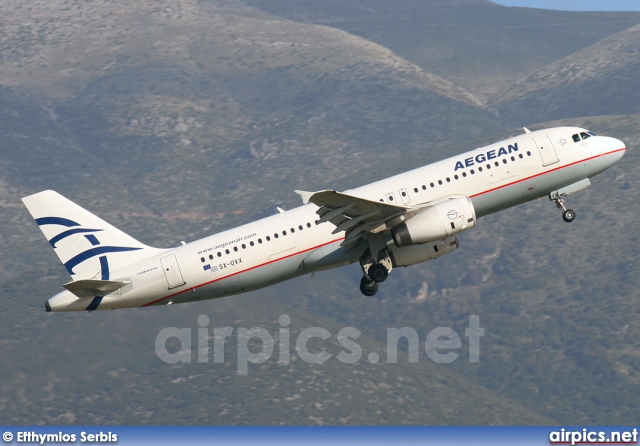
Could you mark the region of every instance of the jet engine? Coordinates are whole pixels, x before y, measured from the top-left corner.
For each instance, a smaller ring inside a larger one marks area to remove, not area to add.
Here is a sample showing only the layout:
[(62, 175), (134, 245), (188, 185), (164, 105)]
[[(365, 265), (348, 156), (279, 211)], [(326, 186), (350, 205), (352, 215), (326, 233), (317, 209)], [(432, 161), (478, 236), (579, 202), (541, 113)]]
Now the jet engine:
[(395, 244), (399, 248), (406, 246), (421, 244), (443, 239), (469, 229), (475, 226), (476, 216), (470, 197), (459, 196), (454, 198), (448, 198), (441, 202), (428, 207), (399, 224), (391, 230)]
[(458, 241), (456, 236), (450, 236), (445, 239), (422, 244), (406, 246), (399, 248), (393, 247), (388, 250), (392, 263), (393, 267), (401, 267), (413, 265), (431, 260), (454, 251), (458, 248)]

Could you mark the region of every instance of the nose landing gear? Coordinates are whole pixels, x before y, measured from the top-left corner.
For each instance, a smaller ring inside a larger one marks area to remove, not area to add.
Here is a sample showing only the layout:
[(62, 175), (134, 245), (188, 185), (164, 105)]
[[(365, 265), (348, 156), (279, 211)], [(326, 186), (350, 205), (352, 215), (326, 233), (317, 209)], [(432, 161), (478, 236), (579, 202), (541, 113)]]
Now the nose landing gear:
[(572, 222), (575, 218), (576, 214), (574, 213), (576, 212), (571, 209), (567, 209), (564, 204), (564, 200), (559, 196), (554, 197), (556, 198), (551, 198), (551, 200), (555, 202), (557, 207), (563, 211), (562, 216), (564, 221), (567, 222)]
[(575, 211), (566, 208), (564, 204), (563, 198), (570, 194), (580, 191), (587, 187), (591, 184), (589, 179), (585, 178), (577, 182), (554, 191), (549, 194), (549, 199), (554, 202), (559, 209), (564, 213), (562, 214), (564, 222), (572, 222), (575, 218), (576, 214)]

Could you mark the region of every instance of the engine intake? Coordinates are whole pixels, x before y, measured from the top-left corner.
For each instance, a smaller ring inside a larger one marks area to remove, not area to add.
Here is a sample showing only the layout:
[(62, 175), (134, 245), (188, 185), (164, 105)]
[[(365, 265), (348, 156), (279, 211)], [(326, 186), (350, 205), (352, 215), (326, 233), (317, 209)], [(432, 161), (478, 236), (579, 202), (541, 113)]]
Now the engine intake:
[(406, 221), (394, 227), (391, 232), (396, 246), (400, 247), (426, 243), (437, 240), (441, 240), (469, 229), (475, 226), (476, 216), (474, 208), (470, 198), (462, 197), (449, 198), (442, 202), (426, 208)]

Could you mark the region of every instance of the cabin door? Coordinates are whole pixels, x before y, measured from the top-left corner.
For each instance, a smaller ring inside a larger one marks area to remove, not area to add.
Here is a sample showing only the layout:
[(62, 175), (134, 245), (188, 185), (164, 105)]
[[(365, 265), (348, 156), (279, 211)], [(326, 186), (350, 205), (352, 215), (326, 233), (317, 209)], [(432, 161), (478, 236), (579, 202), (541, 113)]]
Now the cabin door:
[(164, 256), (160, 259), (166, 279), (168, 284), (168, 288), (171, 289), (185, 284), (186, 283), (182, 275), (175, 255)]
[(557, 154), (553, 145), (550, 139), (547, 134), (545, 134), (533, 138), (537, 146), (543, 162), (542, 166), (547, 166), (555, 163), (559, 161)]

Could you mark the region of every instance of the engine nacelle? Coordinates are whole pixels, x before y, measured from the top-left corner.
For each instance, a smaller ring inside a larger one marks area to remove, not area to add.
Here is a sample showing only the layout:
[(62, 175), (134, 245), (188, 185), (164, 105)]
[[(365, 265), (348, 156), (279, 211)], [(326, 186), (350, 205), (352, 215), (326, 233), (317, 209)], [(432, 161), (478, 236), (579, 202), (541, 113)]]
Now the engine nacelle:
[(459, 195), (459, 197), (451, 198), (429, 207), (396, 226), (392, 230), (393, 239), (397, 247), (421, 244), (443, 239), (469, 229), (475, 226), (476, 216), (474, 208), (470, 198)]
[(412, 245), (399, 248), (392, 248), (388, 250), (392, 263), (393, 267), (401, 267), (408, 266), (428, 261), (449, 253), (458, 248), (457, 236), (450, 236), (443, 240), (439, 240), (428, 243), (416, 245)]

